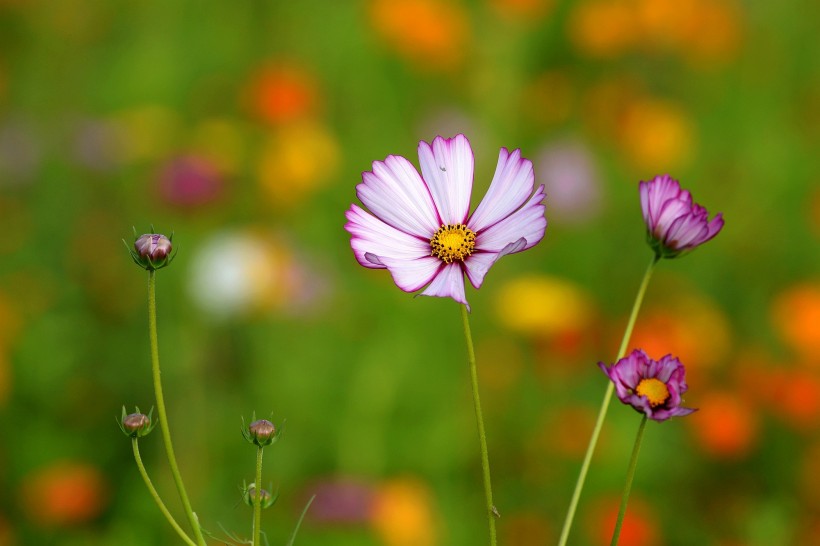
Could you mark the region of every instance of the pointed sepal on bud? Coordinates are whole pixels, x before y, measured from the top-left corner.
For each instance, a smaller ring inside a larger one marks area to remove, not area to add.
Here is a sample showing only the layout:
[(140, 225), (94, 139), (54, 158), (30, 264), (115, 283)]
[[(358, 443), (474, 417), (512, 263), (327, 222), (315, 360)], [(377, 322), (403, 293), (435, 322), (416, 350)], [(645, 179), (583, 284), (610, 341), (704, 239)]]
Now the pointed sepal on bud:
[[(279, 489), (272, 495), (268, 490), (259, 488), (260, 504), (261, 508), (266, 509), (274, 505), (279, 497)], [(242, 490), (244, 502), (253, 508), (257, 495), (255, 483), (252, 482), (246, 486), (243, 482)]]
[(122, 432), (127, 436), (133, 438), (140, 438), (149, 434), (157, 424), (152, 420), (153, 406), (148, 415), (142, 414), (137, 406), (136, 413), (126, 414), (125, 405), (122, 408), (122, 415), (118, 423)]
[(243, 416), (242, 420), (243, 424), (241, 431), (246, 441), (259, 447), (265, 447), (274, 443), (279, 439), (284, 428), (284, 422), (280, 429), (277, 429), (275, 425), (270, 421), (265, 419), (256, 420), (254, 414), (253, 420), (246, 428)]
[[(173, 240), (173, 231), (169, 238), (162, 234), (152, 233), (137, 235), (136, 228), (133, 228), (134, 236), (133, 248), (129, 247), (128, 243), (123, 240), (134, 262), (139, 266), (149, 271), (153, 271), (169, 266), (177, 254), (173, 250), (172, 238)], [(154, 231), (152, 224), (151, 230)]]

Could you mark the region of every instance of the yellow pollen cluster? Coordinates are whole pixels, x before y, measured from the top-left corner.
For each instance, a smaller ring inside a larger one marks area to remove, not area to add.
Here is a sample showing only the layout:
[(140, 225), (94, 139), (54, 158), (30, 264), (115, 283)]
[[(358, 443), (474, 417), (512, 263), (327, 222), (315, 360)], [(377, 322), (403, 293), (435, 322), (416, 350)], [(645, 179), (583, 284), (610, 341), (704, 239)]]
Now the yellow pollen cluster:
[(431, 252), (431, 256), (436, 256), (446, 263), (451, 263), (456, 260), (461, 261), (471, 255), (475, 247), (475, 233), (463, 224), (448, 224), (442, 226), (438, 229), (430, 240)]
[(649, 402), (651, 407), (656, 407), (663, 404), (669, 398), (670, 394), (666, 385), (658, 379), (654, 378), (648, 378), (640, 381), (635, 390), (638, 395), (646, 396)]

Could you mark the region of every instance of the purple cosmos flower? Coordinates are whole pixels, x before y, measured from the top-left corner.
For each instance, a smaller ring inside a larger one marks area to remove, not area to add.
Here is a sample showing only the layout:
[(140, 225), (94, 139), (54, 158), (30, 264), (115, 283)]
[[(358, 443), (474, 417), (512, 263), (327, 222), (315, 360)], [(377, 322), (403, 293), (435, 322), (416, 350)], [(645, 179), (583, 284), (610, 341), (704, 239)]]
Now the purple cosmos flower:
[(466, 305), (464, 278), (465, 273), (474, 287), (479, 288), (491, 266), (504, 255), (529, 249), (542, 239), (546, 226), (543, 184), (533, 192), (534, 178), (532, 163), (521, 157), (520, 150), (501, 149), (495, 174), (485, 197), (473, 213), (469, 214), (473, 177), (474, 158), (468, 139), (460, 134), (451, 139), (437, 138), (430, 144), (423, 141), (418, 145), (422, 176), (405, 157), (390, 155), (383, 161), (374, 161), (372, 171), (364, 172), (356, 194), (370, 213), (355, 204), (346, 212), (347, 221), (345, 228), (351, 235), (351, 245), (358, 263), (369, 268), (386, 268), (402, 291), (412, 292), (428, 286), (421, 295), (451, 298)]
[(691, 250), (714, 237), (723, 227), (724, 221), (720, 212), (710, 221), (708, 217), (708, 211), (700, 205), (693, 202), (689, 192), (681, 189), (679, 182), (668, 175), (657, 176), (651, 181), (640, 183), (639, 188), (644, 219), (647, 226), (648, 241), (658, 257), (672, 258)]
[(677, 416), (683, 416), (693, 413), (697, 409), (681, 407), (681, 395), (687, 391), (688, 387), (685, 381), (685, 369), (677, 358), (667, 355), (657, 361), (651, 359), (641, 349), (637, 349), (611, 366), (608, 366), (600, 361), (599, 366), (615, 385), (618, 397), (625, 404), (631, 405), (637, 411), (644, 414), (649, 418), (659, 422)]

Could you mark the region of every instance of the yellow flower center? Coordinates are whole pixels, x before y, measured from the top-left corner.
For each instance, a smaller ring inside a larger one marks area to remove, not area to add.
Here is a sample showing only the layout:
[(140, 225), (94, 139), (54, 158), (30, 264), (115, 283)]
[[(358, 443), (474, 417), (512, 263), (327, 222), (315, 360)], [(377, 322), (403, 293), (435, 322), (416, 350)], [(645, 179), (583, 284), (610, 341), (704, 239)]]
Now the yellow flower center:
[(670, 396), (667, 386), (657, 378), (642, 379), (634, 391), (639, 395), (646, 396), (649, 402), (651, 407), (655, 407), (664, 403)]
[(446, 263), (451, 263), (456, 260), (461, 261), (471, 255), (475, 247), (475, 233), (463, 224), (449, 224), (447, 225), (442, 225), (435, 233), (430, 241), (431, 251), (431, 256), (436, 256)]

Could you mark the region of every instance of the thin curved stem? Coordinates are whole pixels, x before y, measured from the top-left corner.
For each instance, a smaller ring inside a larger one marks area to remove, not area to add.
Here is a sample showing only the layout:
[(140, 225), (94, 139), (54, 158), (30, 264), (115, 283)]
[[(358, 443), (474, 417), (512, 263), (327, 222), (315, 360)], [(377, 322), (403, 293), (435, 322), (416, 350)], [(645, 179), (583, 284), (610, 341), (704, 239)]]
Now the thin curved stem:
[(467, 309), (465, 305), (460, 305), (468, 355), (468, 361), (470, 369), (472, 390), (475, 411), (480, 445), (484, 489), (489, 529), (490, 545), (495, 546), (497, 542), (496, 533), (496, 524), (495, 520), (498, 516), (498, 512), (493, 502), (491, 479), (487, 443), (480, 401), (475, 355)]
[(261, 479), (262, 471), (263, 447), (257, 447), (255, 482), (254, 483), (253, 510), (254, 517), (253, 522), (253, 539), (252, 546), (261, 546), (261, 515), (262, 493)]
[[(570, 504), (563, 526), (559, 541), (559, 546), (566, 546), (570, 530), (596, 445), (607, 413), (614, 389), (614, 385), (611, 381), (607, 381), (607, 387), (585, 455), (572, 496)], [(616, 361), (622, 359), (625, 353), (650, 279), (655, 266), (659, 259), (656, 255), (652, 260), (644, 275), (634, 302), (628, 322), (623, 336)]]
[(161, 381), (161, 376), (159, 360), (156, 312), (156, 275), (154, 270), (149, 270), (148, 308), (149, 312), (149, 333), (151, 352), (153, 380), (158, 414), (163, 441), (172, 475), (183, 506), (199, 546), (205, 546), (205, 541), (199, 523), (189, 501), (175, 457), (168, 424)]
[(618, 514), (610, 546), (617, 546), (623, 522), (626, 512), (629, 497), (634, 477), (643, 434), (647, 420), (646, 414), (644, 414), (639, 427), (629, 464), (626, 481)]
[(196, 546), (196, 544), (185, 532), (175, 520), (161, 499), (148, 475), (141, 458), (138, 446), (138, 440), (135, 436), (132, 440), (132, 447), (135, 460), (141, 476), (152, 497), (162, 513), (173, 528), (186, 544), (190, 546)]

